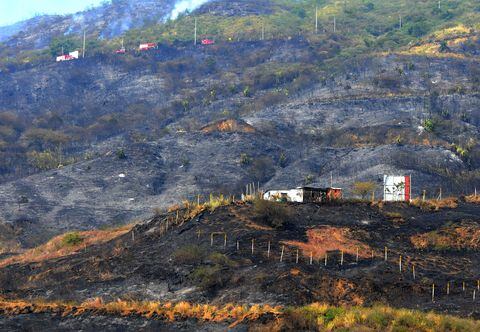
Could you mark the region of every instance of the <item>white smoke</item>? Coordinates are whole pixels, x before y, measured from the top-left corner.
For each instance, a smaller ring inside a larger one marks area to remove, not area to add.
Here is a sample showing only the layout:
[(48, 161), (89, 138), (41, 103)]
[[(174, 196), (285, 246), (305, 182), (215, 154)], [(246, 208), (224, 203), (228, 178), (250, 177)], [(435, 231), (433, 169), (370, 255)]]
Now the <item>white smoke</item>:
[(179, 14), (183, 13), (188, 10), (190, 12), (196, 9), (205, 3), (209, 2), (211, 0), (181, 0), (176, 2), (175, 6), (170, 15), (170, 19), (175, 19), (177, 18)]

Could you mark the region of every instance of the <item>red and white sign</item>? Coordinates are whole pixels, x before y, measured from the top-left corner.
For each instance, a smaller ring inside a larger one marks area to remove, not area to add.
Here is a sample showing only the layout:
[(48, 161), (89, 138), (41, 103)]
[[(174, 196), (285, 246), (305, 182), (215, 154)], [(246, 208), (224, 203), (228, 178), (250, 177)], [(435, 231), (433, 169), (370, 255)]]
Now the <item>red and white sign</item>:
[(411, 176), (396, 176), (384, 175), (384, 201), (410, 201), (411, 197)]
[(157, 46), (157, 44), (155, 43), (144, 43), (139, 45), (139, 49), (140, 51), (144, 51), (156, 48)]
[(202, 45), (211, 45), (215, 44), (215, 41), (211, 39), (202, 39), (201, 42)]
[(76, 51), (72, 52), (68, 53), (70, 54), (61, 55), (63, 56), (58, 56), (56, 59), (57, 62), (67, 61), (74, 60), (79, 58), (79, 51)]

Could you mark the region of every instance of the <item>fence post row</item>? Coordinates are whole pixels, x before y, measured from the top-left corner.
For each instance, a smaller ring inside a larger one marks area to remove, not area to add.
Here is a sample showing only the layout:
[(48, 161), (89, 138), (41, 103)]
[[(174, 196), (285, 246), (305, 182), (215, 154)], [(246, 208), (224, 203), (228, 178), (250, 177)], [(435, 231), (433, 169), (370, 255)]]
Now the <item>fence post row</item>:
[[(225, 232), (212, 232), (210, 236), (210, 245), (214, 246), (214, 236), (224, 234), (224, 241), (223, 246), (226, 247), (228, 237)], [(477, 279), (476, 286), (473, 290), (472, 298), (475, 302), (477, 293), (480, 289), (480, 279)], [(401, 274), (403, 271), (403, 256), (399, 255), (398, 266)], [(431, 289), (431, 298), (432, 302), (435, 302), (435, 283), (433, 283)], [(285, 251), (285, 245), (281, 245), (280, 262), (283, 262)], [(416, 280), (416, 265), (412, 262), (412, 274), (413, 280)], [(450, 296), (451, 288), (451, 281), (448, 281), (446, 285), (446, 294)], [(267, 257), (270, 258), (271, 250), (271, 241), (268, 241), (267, 246)], [(340, 265), (343, 265), (344, 261), (344, 250), (340, 250)], [(384, 255), (385, 261), (388, 261), (388, 249), (385, 245), (384, 250)], [(299, 248), (296, 249), (295, 263), (299, 264)], [(313, 251), (310, 251), (309, 261), (309, 265), (313, 265)], [(324, 265), (328, 266), (328, 253), (326, 250), (324, 258)], [(253, 237), (251, 243), (251, 253), (254, 254), (255, 240)], [(466, 282), (462, 280), (462, 291), (466, 293)], [(356, 251), (356, 261), (358, 264), (359, 258), (359, 249), (357, 246)], [(236, 250), (240, 251), (240, 244), (238, 239), (236, 242)], [(132, 229), (132, 241), (135, 241), (135, 233)], [(197, 231), (198, 238), (200, 238), (201, 230)], [(374, 251), (372, 248), (371, 255), (374, 260)]]

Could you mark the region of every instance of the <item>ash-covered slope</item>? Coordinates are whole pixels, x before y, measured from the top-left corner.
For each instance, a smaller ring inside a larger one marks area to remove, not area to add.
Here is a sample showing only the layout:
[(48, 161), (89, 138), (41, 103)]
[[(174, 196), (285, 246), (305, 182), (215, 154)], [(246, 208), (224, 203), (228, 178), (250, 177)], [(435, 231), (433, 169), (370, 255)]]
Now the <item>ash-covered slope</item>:
[[(272, 68), (304, 68), (315, 54), (315, 49), (308, 41), (295, 39), (288, 41), (242, 42), (206, 48), (187, 46), (163, 47), (150, 53), (119, 58), (111, 55), (17, 71), (0, 78), (1, 98), (29, 123), (38, 127), (19, 133), (17, 148), (3, 150), (5, 169), (20, 172), (6, 174), (11, 180), (0, 185), (1, 221), (13, 226), (22, 245), (31, 246), (70, 229), (85, 229), (125, 222), (133, 218), (145, 218), (156, 207), (163, 208), (175, 202), (216, 193), (239, 195), (247, 182), (259, 183), (262, 188), (291, 187), (311, 183), (329, 186), (332, 175), (335, 185), (343, 187), (348, 197), (354, 181), (372, 180), (378, 183), (376, 197), (381, 197), (382, 174), (411, 174), (413, 178), (413, 195), (418, 196), (426, 189), (428, 197), (436, 197), (442, 187), (443, 195), (469, 193), (480, 186), (477, 174), (480, 160), (478, 155), (479, 93), (473, 68), (479, 63), (476, 59), (456, 59), (401, 55), (380, 56), (355, 64), (331, 78), (300, 75), (287, 78), (271, 75)], [(23, 163), (15, 162), (14, 156), (24, 149), (55, 152), (57, 140), (62, 144), (65, 162), (71, 155), (77, 158), (72, 164), (46, 172), (36, 170), (34, 175), (22, 178), (21, 174), (31, 174), (34, 165), (41, 167), (42, 158), (33, 159), (29, 153)], [(431, 120), (434, 127), (425, 129), (425, 120)], [(303, 89), (294, 89), (299, 84), (305, 84)]]

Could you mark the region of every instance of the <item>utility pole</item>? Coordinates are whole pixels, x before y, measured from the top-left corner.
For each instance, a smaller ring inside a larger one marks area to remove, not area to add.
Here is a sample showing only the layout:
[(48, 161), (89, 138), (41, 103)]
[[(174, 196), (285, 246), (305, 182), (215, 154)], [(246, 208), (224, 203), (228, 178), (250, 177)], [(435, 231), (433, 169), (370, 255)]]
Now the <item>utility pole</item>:
[(333, 32), (336, 33), (336, 16), (334, 16), (333, 23)]
[(82, 58), (86, 57), (85, 56), (86, 40), (86, 30), (84, 30), (83, 41), (83, 47)]
[(318, 6), (316, 6), (315, 11), (315, 33), (318, 33)]
[(195, 18), (195, 22), (194, 33), (194, 45), (197, 45), (197, 18)]

